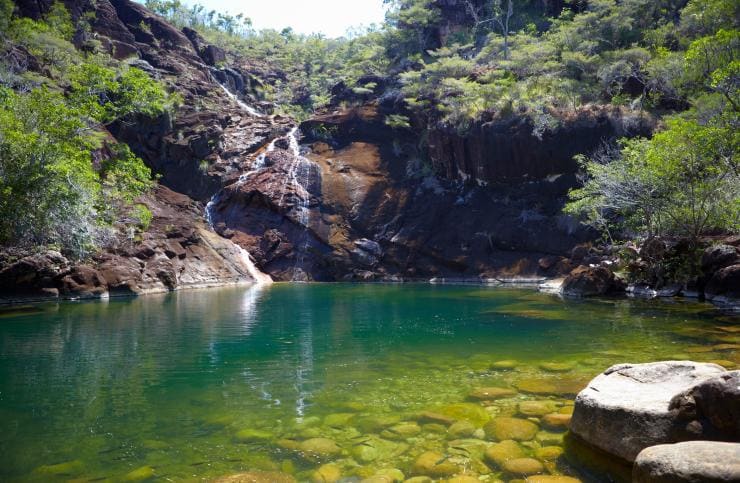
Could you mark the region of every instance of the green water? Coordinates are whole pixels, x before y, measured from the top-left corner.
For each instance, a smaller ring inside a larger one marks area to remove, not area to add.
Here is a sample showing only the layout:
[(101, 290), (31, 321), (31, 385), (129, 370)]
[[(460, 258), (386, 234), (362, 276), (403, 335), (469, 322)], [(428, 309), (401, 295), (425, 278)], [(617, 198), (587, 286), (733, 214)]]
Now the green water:
[[(614, 363), (674, 359), (717, 360), (732, 368), (740, 361), (736, 321), (701, 303), (626, 300), (568, 301), (527, 290), (456, 286), (402, 285), (279, 285), (262, 287), (186, 292), (132, 299), (0, 309), (0, 481), (203, 481), (245, 470), (279, 471), (310, 481), (319, 465), (330, 463), (352, 482), (381, 473), (408, 477), (423, 470), (413, 464), (425, 450), (443, 454), (439, 467), (481, 476), (484, 481), (507, 480), (517, 477), (480, 456), (495, 437), (479, 430), (491, 417), (518, 416), (522, 401), (548, 401), (553, 413), (567, 414), (575, 392), (600, 371)], [(538, 435), (520, 444), (526, 456), (542, 455), (541, 447), (562, 446), (562, 430), (547, 428), (537, 415)], [(578, 475), (586, 481), (595, 474), (567, 455), (541, 458), (544, 473)], [(478, 387), (518, 387), (515, 394), (491, 401), (471, 401), (467, 396)], [(472, 424), (457, 424), (453, 430), (419, 414), (431, 411)], [(328, 438), (334, 442), (327, 454), (305, 451), (312, 438)]]

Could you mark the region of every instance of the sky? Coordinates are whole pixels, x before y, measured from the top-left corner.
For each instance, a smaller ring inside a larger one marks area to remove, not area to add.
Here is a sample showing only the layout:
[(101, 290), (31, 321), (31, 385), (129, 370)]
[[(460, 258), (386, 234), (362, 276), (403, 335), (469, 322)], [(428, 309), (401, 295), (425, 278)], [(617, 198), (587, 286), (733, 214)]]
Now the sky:
[(214, 10), (234, 15), (242, 13), (251, 19), (256, 30), (269, 28), (280, 30), (286, 27), (292, 27), (294, 31), (307, 34), (320, 32), (329, 37), (339, 37), (345, 34), (348, 28), (375, 23), (380, 24), (385, 18), (385, 7), (382, 0), (186, 0), (188, 6), (197, 3), (205, 6), (207, 10)]

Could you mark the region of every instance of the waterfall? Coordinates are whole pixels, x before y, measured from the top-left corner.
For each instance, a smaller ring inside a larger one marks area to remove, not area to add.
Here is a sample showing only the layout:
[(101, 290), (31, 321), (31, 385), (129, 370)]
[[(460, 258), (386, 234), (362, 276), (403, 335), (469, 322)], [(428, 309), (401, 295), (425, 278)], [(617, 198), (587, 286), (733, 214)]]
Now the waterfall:
[(296, 282), (299, 269), (302, 271), (306, 253), (309, 244), (310, 202), (309, 184), (311, 180), (312, 170), (315, 166), (313, 162), (301, 155), (299, 140), (300, 133), (299, 128), (295, 126), (288, 135), (290, 151), (293, 155), (291, 163), (288, 169), (288, 173), (282, 185), (279, 205), (282, 206), (289, 184), (296, 190), (296, 220), (304, 229), (301, 244), (296, 256), (296, 263), (294, 264), (292, 280)]
[(269, 284), (273, 283), (272, 278), (268, 275), (262, 272), (257, 268), (252, 260), (251, 256), (248, 251), (239, 245), (235, 244), (239, 250), (241, 259), (245, 265), (250, 276), (254, 279), (257, 284)]
[(247, 104), (241, 100), (238, 96), (234, 94), (224, 85), (219, 83), (219, 85), (226, 95), (235, 102), (245, 111), (251, 115), (255, 117), (264, 117), (265, 115)]
[[(273, 282), (272, 278), (258, 269), (254, 263), (251, 256), (247, 250), (235, 243), (239, 252), (239, 256), (246, 268), (248, 273), (254, 280), (258, 284), (269, 284)], [(248, 178), (252, 174), (258, 171), (264, 167), (266, 153), (275, 149), (275, 139), (268, 146), (265, 152), (261, 154), (256, 158), (251, 170), (241, 175), (238, 181), (239, 185), (243, 184)], [(213, 211), (215, 207), (221, 199), (224, 191), (218, 191), (206, 205), (205, 216), (210, 227), (215, 231), (213, 221)], [(219, 84), (223, 91), (243, 109), (251, 115), (258, 117), (264, 117), (264, 115), (242, 101), (235, 95), (230, 92), (224, 85)]]

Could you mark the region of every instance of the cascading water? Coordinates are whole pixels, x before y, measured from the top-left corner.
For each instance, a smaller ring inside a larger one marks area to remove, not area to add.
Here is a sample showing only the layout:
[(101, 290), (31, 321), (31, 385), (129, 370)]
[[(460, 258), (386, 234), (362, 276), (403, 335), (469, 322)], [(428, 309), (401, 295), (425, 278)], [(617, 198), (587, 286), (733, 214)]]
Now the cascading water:
[[(235, 244), (239, 252), (239, 256), (247, 269), (248, 273), (254, 280), (258, 284), (268, 284), (273, 282), (271, 277), (257, 269), (248, 251), (239, 245)], [(264, 167), (266, 153), (275, 149), (275, 141), (271, 142), (266, 151), (256, 158), (251, 170), (241, 175), (238, 183), (243, 184), (248, 178), (252, 174), (258, 171)], [(213, 211), (215, 207), (221, 199), (224, 191), (220, 191), (212, 197), (210, 201), (206, 204), (205, 217), (210, 227), (214, 230), (213, 215)], [(263, 117), (264, 115), (242, 101), (237, 96), (233, 94), (224, 86), (219, 84), (226, 94), (248, 113), (257, 117)]]
[(240, 106), (244, 110), (251, 115), (255, 117), (264, 117), (265, 115), (247, 104), (241, 100), (238, 96), (233, 93), (224, 85), (219, 83), (219, 85), (226, 95)]
[(305, 258), (309, 243), (310, 203), (310, 195), (309, 188), (312, 172), (315, 166), (313, 162), (301, 155), (299, 140), (300, 133), (298, 127), (294, 127), (288, 135), (289, 141), (289, 149), (292, 154), (291, 164), (288, 169), (288, 173), (282, 185), (279, 205), (283, 206), (284, 199), (290, 184), (296, 193), (295, 199), (296, 221), (304, 228), (302, 237), (293, 270), (292, 280), (296, 281), (305, 278), (304, 266)]

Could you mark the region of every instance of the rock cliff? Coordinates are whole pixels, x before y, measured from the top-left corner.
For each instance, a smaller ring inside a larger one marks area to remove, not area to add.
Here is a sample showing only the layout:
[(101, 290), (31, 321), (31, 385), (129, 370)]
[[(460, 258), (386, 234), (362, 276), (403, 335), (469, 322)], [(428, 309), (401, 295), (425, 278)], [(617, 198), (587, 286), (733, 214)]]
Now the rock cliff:
[[(131, 0), (66, 1), (74, 17), (93, 12), (92, 32), (80, 32), (75, 40), (79, 47), (94, 41), (117, 59), (149, 72), (183, 97), (175, 115), (105, 126), (116, 141), (127, 143), (160, 177), (161, 187), (147, 202), (160, 211), (150, 233), (126, 249), (109, 249), (87, 265), (99, 275), (73, 283), (100, 288), (98, 293), (143, 292), (238, 281), (249, 278), (238, 259), (246, 248), (260, 269), (278, 280), (371, 280), (540, 277), (567, 273), (572, 267), (566, 258), (574, 245), (590, 240), (594, 235), (560, 212), (568, 190), (578, 183), (573, 155), (594, 150), (602, 141), (623, 134), (649, 133), (649, 122), (619, 109), (591, 108), (561, 116), (558, 129), (535, 137), (531, 121), (520, 115), (481, 122), (464, 134), (437, 129), (395, 128), (385, 123), (389, 114), (406, 114), (389, 78), (359, 79), (362, 84), (372, 81), (377, 87), (374, 93), (353, 99), (352, 89), (342, 84), (335, 87), (333, 108), (302, 123), (298, 132), (292, 119), (270, 114), (272, 106), (261, 101), (255, 88), (261, 81), (247, 69), (229, 64), (228, 55), (190, 29), (180, 30)], [(49, 259), (48, 267), (65, 266), (48, 277), (40, 266), (26, 286), (11, 277), (24, 266), (8, 257), (3, 265), (8, 282), (27, 289), (76, 293), (86, 291), (69, 282), (69, 289), (59, 281), (74, 268)], [(451, 27), (471, 21), (461, 2), (439, 0)], [(19, 3), (22, 14), (37, 18), (51, 3), (45, 0)], [(177, 226), (183, 237), (170, 237), (164, 226)], [(209, 201), (210, 220), (219, 236), (209, 230), (204, 215)], [(273, 74), (259, 72), (263, 80)]]

